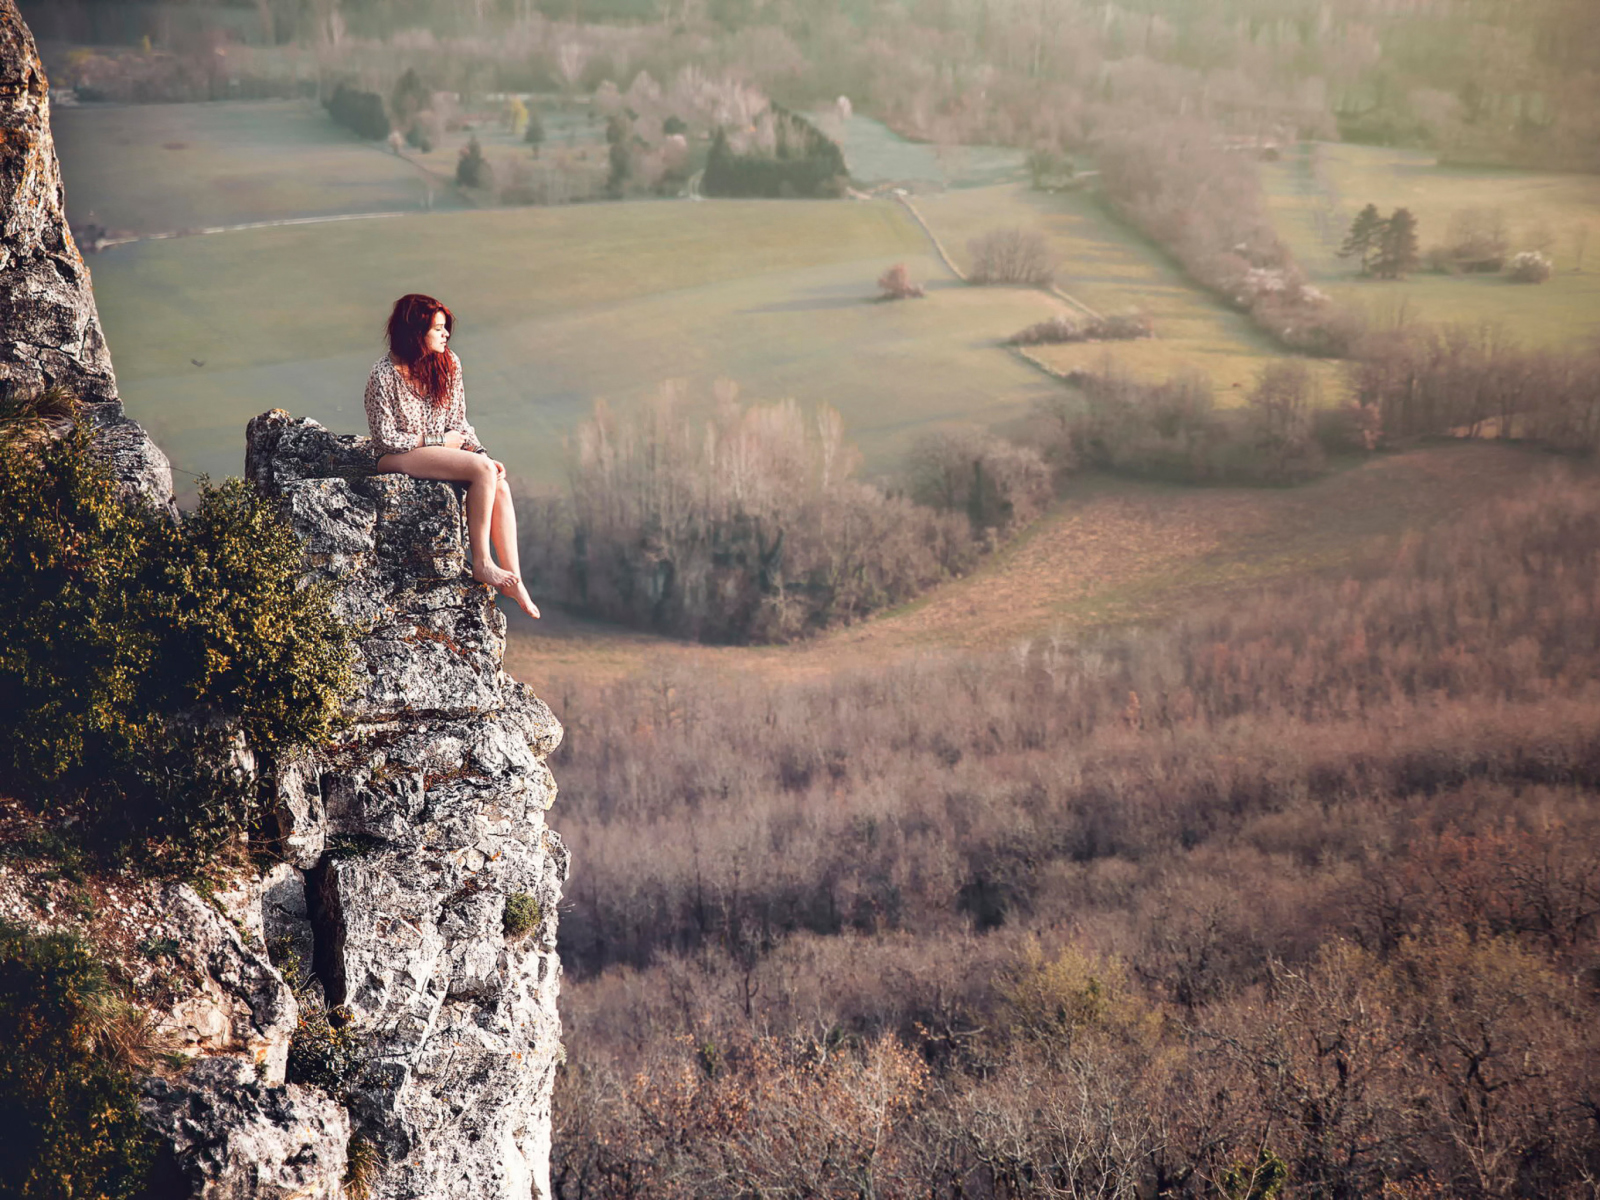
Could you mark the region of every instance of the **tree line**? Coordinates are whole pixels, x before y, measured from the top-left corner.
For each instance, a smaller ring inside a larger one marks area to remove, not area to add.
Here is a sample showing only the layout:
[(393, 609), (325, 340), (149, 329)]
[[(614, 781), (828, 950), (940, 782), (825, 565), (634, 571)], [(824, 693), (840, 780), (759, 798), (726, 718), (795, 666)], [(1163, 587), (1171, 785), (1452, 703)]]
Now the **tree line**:
[(712, 404), (692, 406), (680, 388), (666, 386), (651, 402), (622, 413), (597, 403), (593, 417), (579, 428), (569, 454), (569, 488), (564, 496), (529, 497), (525, 502), (537, 516), (522, 523), (522, 558), (542, 594), (607, 619), (712, 642), (782, 641), (853, 619), (910, 598), (935, 582), (967, 571), (989, 545), (1032, 519), (1051, 496), (1052, 477), (1038, 454), (978, 430), (950, 430), (925, 436), (899, 482), (885, 488), (855, 478), (860, 455), (845, 439), (842, 418), (827, 405), (806, 411), (794, 402), (742, 405), (731, 385), (721, 385)]
[[(624, 90), (639, 71), (667, 81), (689, 66), (712, 73), (735, 66), (744, 78), (794, 110), (831, 102), (841, 93), (909, 135), (942, 144), (999, 143), (1057, 156), (1089, 147), (1106, 123), (1193, 118), (1225, 133), (1280, 142), (1309, 137), (1427, 146), (1453, 159), (1582, 168), (1600, 164), (1600, 106), (1593, 64), (1599, 38), (1585, 0), (1530, 0), (1520, 5), (1451, 0), (1425, 5), (1356, 0), (1192, 4), (1173, 0), (1113, 6), (1077, 0), (1032, 7), (1009, 0), (858, 4), (836, 12), (811, 2), (776, 7), (735, 0), (628, 13), (626, 20), (577, 22), (566, 8), (486, 0), (471, 10), (346, 0), (260, 0), (255, 20), (218, 18), (201, 34), (152, 12), (124, 23), (130, 42), (144, 32), (162, 42), (156, 55), (111, 49), (67, 6), (28, 6), (44, 37), (94, 42), (96, 49), (52, 68), (52, 79), (110, 99), (213, 99), (232, 94), (298, 94), (308, 66), (353, 78), (354, 86), (384, 94), (403, 71), (414, 66), (456, 93), (507, 92), (592, 93), (607, 79)], [(215, 50), (218, 37), (237, 41), (220, 67)]]
[(1107, 131), (1097, 141), (1101, 171), (1099, 195), (1115, 214), (1132, 224), (1172, 255), (1192, 278), (1250, 316), (1254, 322), (1288, 348), (1320, 356), (1342, 357), (1350, 352), (1361, 334), (1361, 319), (1311, 285), (1273, 225), (1255, 164), (1249, 154), (1219, 144), (1212, 129), (1197, 121), (1141, 123)]

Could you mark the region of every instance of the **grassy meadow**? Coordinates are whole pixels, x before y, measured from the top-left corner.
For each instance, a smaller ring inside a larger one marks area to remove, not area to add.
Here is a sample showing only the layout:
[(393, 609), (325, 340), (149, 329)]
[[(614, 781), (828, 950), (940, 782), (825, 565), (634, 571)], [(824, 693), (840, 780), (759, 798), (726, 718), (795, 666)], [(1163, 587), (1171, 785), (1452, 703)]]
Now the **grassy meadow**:
[[(1431, 322), (1499, 323), (1529, 344), (1564, 345), (1588, 339), (1600, 328), (1600, 177), (1586, 174), (1440, 166), (1431, 155), (1418, 151), (1331, 143), (1307, 143), (1293, 149), (1279, 163), (1263, 164), (1262, 173), (1277, 227), (1317, 284), (1341, 300), (1364, 307), (1381, 320), (1405, 305), (1414, 317)], [(1353, 264), (1336, 254), (1356, 213), (1370, 201), (1386, 215), (1397, 207), (1408, 207), (1418, 218), (1421, 250), (1443, 242), (1453, 214), (1466, 209), (1504, 210), (1512, 253), (1541, 246), (1554, 263), (1555, 275), (1543, 285), (1518, 285), (1499, 275), (1449, 275), (1419, 271), (1402, 281), (1362, 280)]]
[(50, 120), (67, 187), (69, 217), (75, 226), (93, 222), (112, 231), (113, 236), (134, 236), (277, 220), (421, 209), (431, 200), (436, 209), (460, 206), (453, 188), (430, 187), (424, 173), (378, 144), (365, 142), (330, 121), (320, 106), (308, 100), (185, 104), (55, 106)]
[(382, 351), (381, 326), (393, 297), (414, 289), (438, 295), (456, 310), (474, 424), (516, 475), (540, 483), (561, 478), (563, 437), (600, 397), (626, 404), (677, 378), (706, 394), (716, 378), (734, 379), (749, 398), (825, 401), (840, 409), (870, 468), (893, 465), (916, 426), (945, 419), (988, 423), (1020, 416), (1056, 384), (996, 348), (1000, 338), (1057, 310), (1058, 302), (1040, 293), (936, 288), (930, 299), (913, 304), (875, 304), (875, 278), (896, 260), (934, 282), (941, 273), (921, 233), (898, 206), (885, 202), (665, 201), (424, 214), (380, 220), (271, 228), (116, 247), (93, 261), (96, 296), (129, 412), (147, 425), (180, 469), (217, 475), (237, 472), (245, 420), (266, 408), (283, 407), (341, 429), (364, 430), (360, 399), (368, 368)]
[[(918, 209), (961, 267), (969, 266), (968, 241), (992, 229), (1016, 226), (1043, 232), (1057, 258), (1057, 286), (1090, 307), (1107, 314), (1136, 309), (1150, 316), (1156, 337), (1130, 343), (1092, 343), (1031, 347), (1030, 352), (1058, 370), (1097, 370), (1108, 361), (1141, 381), (1157, 382), (1183, 370), (1197, 370), (1212, 380), (1220, 407), (1242, 404), (1262, 365), (1282, 356), (1282, 350), (1248, 320), (1199, 288), (1139, 234), (1111, 218), (1087, 192), (1043, 193), (1020, 183), (917, 197)], [(1326, 369), (1329, 386), (1337, 386), (1337, 370)]]
[[(429, 173), (446, 174), (465, 132), (455, 133), (418, 167), (341, 130), (309, 102), (60, 107), (52, 116), (73, 216), (130, 235), (373, 212), (410, 213), (381, 219), (286, 225), (112, 246), (91, 260), (96, 297), (128, 410), (148, 427), (182, 473), (237, 474), (245, 421), (272, 406), (312, 416), (337, 429), (364, 430), (361, 393), (391, 300), (408, 290), (437, 294), (456, 310), (474, 424), (517, 476), (535, 483), (556, 483), (563, 474), (563, 438), (600, 398), (625, 405), (676, 379), (706, 397), (715, 379), (731, 378), (748, 398), (827, 402), (840, 409), (870, 471), (893, 467), (918, 428), (941, 421), (1013, 421), (1058, 386), (998, 347), (1004, 337), (1061, 309), (1060, 301), (1034, 291), (963, 289), (947, 278), (919, 228), (892, 202), (639, 201), (559, 207), (470, 209), (451, 187), (435, 187), (428, 212)], [(877, 276), (900, 260), (930, 285), (930, 298), (915, 304), (875, 304)], [(545, 154), (567, 150), (596, 132), (574, 112), (550, 110)], [(893, 136), (858, 117), (849, 122), (868, 162), (882, 163)], [(479, 124), (491, 156), (528, 155), (501, 126)], [(983, 169), (1001, 170), (1017, 156), (990, 152)]]

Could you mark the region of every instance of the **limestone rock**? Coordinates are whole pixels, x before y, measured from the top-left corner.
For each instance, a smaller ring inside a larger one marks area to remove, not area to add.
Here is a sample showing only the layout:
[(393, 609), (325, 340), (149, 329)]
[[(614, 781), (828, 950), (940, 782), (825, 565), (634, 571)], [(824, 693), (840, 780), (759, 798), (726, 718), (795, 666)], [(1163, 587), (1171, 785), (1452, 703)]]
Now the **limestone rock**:
[(65, 215), (64, 191), (49, 124), (48, 83), (32, 37), (12, 0), (0, 0), (0, 385), (34, 390), (62, 383), (84, 400), (104, 448), (123, 487), (170, 507), (172, 494), (170, 468), (164, 456), (138, 425), (123, 416), (110, 359), (90, 287), (89, 271), (73, 240)]
[[(275, 819), (281, 864), (208, 901), (188, 886), (144, 884), (141, 969), (178, 993), (158, 1023), (197, 1058), (179, 1077), (147, 1080), (143, 1111), (161, 1141), (159, 1196), (265, 1200), (338, 1196), (352, 1130), (382, 1151), (369, 1191), (381, 1200), (524, 1200), (548, 1196), (550, 1097), (559, 1044), (556, 913), (570, 857), (543, 819), (556, 791), (543, 759), (560, 744), (561, 727), (544, 704), (501, 671), (505, 623), (490, 592), (468, 576), (460, 488), (373, 475), (368, 443), (274, 411), (250, 422), (246, 471), (305, 542), (307, 575), (332, 582), (340, 610), (361, 628), (359, 685), (337, 743), (253, 764)], [(0, 388), (67, 385), (86, 402), (98, 444), (126, 489), (172, 508), (167, 459), (122, 409), (86, 266), (71, 237), (49, 124), (47, 78), (14, 0), (0, 0)], [(300, 1002), (267, 954), (274, 945), (314, 969), (303, 998), (344, 1007), (361, 1062), (333, 1095), (285, 1080), (289, 1045), (299, 1026)], [(518, 893), (531, 897), (541, 916), (532, 932), (513, 939), (503, 930), (505, 903)]]
[(332, 1100), (313, 1089), (294, 1086), (269, 1086), (258, 1078), (248, 1061), (231, 1055), (201, 1060), (176, 1080), (148, 1079), (142, 1106), (147, 1121), (162, 1139), (152, 1194), (175, 1200), (339, 1200), (351, 1127), (346, 1113)]
[[(191, 983), (179, 1000), (160, 1020), (160, 1029), (190, 1054), (232, 1053), (245, 1055), (267, 1083), (283, 1082), (289, 1045), (299, 1018), (298, 1004), (284, 980), (267, 958), (258, 933), (250, 933), (251, 946), (223, 907), (213, 906), (186, 885), (167, 885), (161, 894), (160, 917), (151, 935), (171, 950), (171, 958)], [(251, 888), (249, 897), (259, 931), (259, 888)]]
[[(305, 544), (308, 574), (332, 582), (340, 611), (361, 628), (357, 694), (346, 705), (351, 722), (330, 745), (282, 759), (273, 770), (279, 851), (290, 863), (263, 883), (267, 937), (305, 938), (301, 899), (318, 983), (363, 1046), (363, 1063), (344, 1095), (356, 1130), (380, 1149), (382, 1165), (371, 1185), (374, 1197), (509, 1200), (548, 1195), (549, 1105), (559, 1041), (556, 915), (569, 855), (543, 819), (557, 792), (544, 758), (560, 744), (561, 725), (531, 691), (501, 672), (505, 623), (489, 591), (467, 572), (462, 491), (453, 485), (373, 473), (367, 439), (330, 433), (315, 422), (275, 411), (253, 419), (247, 432), (246, 476), (276, 501)], [(504, 932), (505, 903), (516, 894), (531, 897), (541, 916), (534, 931), (514, 940)]]

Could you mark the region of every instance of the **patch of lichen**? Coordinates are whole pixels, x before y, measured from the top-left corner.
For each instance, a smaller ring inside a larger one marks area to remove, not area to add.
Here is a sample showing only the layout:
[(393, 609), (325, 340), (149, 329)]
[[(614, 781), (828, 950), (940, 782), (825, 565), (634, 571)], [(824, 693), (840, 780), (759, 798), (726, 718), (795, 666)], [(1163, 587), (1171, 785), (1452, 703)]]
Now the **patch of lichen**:
[(155, 869), (190, 871), (247, 829), (255, 807), (255, 784), (242, 749), (261, 751), (326, 737), (348, 686), (352, 648), (350, 632), (334, 615), (326, 588), (301, 584), (301, 545), (268, 503), (240, 479), (212, 487), (202, 480), (198, 509), (177, 521), (153, 506), (123, 498), (85, 424), (73, 414), (60, 431), (61, 413), (41, 401), (0, 399), (0, 623), (0, 725), (11, 732), (0, 748), (0, 771), (18, 800), (70, 820), (88, 848), (113, 859), (131, 855)]

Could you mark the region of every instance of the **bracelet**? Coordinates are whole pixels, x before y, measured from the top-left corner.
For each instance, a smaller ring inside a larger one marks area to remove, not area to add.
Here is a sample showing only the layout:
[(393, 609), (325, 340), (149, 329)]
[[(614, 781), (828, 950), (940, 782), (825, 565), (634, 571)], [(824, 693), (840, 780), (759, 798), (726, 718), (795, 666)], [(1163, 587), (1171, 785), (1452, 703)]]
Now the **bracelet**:
[(422, 441), (423, 446), (440, 446), (444, 445), (444, 440), (442, 435), (428, 435), (424, 434)]

